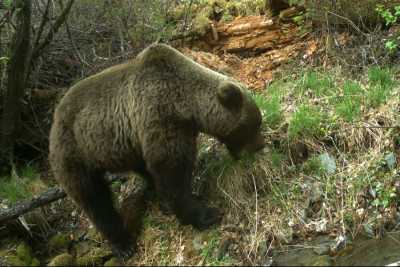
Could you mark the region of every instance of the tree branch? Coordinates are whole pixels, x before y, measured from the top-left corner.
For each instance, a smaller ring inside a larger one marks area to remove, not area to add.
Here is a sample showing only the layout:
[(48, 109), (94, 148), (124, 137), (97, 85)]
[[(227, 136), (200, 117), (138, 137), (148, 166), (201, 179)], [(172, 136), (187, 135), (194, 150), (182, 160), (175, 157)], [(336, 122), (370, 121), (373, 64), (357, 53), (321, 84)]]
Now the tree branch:
[(59, 16), (54, 24), (49, 31), (47, 35), (44, 39), (42, 43), (38, 44), (37, 47), (34, 47), (34, 53), (33, 51), (32, 61), (33, 61), (39, 57), (42, 50), (48, 46), (51, 42), (61, 26), (66, 20), (70, 11), (75, 0), (69, 0), (69, 1), (66, 7), (62, 12), (60, 16)]
[[(24, 214), (31, 211), (36, 208), (44, 206), (55, 201), (66, 197), (67, 196), (63, 189), (59, 187), (54, 187), (49, 189), (40, 195), (32, 198), (33, 199), (22, 201), (7, 209), (0, 211), (0, 225), (10, 220), (15, 219)], [(108, 184), (119, 180), (124, 183), (128, 178), (115, 175), (111, 175), (106, 178)], [(139, 188), (135, 188), (134, 194), (142, 193), (145, 190), (146, 184), (138, 184)]]

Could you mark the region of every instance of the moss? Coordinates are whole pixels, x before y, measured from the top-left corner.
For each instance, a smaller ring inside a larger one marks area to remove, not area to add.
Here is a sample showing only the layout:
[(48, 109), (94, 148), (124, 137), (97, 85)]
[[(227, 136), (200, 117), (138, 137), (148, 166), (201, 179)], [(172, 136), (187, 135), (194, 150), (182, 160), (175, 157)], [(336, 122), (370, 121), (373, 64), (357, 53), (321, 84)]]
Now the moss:
[(198, 15), (197, 14), (193, 21), (193, 27), (195, 32), (201, 35), (203, 35), (207, 33), (210, 28), (209, 10), (205, 9), (206, 10), (202, 10)]
[(112, 252), (110, 250), (103, 248), (96, 248), (92, 250), (92, 251), (85, 255), (77, 259), (77, 265), (82, 266), (91, 266), (102, 265), (105, 261), (108, 258), (112, 256)]
[(32, 249), (29, 245), (25, 243), (21, 243), (17, 248), (16, 250), (16, 254), (19, 259), (25, 263), (24, 265), (30, 265), (33, 259), (33, 254)]
[(59, 252), (62, 251), (67, 250), (70, 244), (71, 244), (71, 240), (67, 234), (56, 234), (50, 239), (48, 243), (48, 247), (50, 251), (55, 251)]
[(53, 258), (48, 265), (49, 266), (70, 266), (75, 265), (75, 261), (74, 257), (67, 253), (63, 253)]
[(19, 258), (16, 256), (8, 256), (7, 259), (8, 264), (11, 266), (26, 266), (27, 264)]
[(37, 258), (33, 258), (35, 259), (32, 259), (32, 261), (30, 265), (31, 266), (41, 266), (40, 262)]
[(116, 258), (112, 257), (114, 258), (112, 258), (106, 262), (105, 262), (104, 266), (121, 266), (121, 262)]

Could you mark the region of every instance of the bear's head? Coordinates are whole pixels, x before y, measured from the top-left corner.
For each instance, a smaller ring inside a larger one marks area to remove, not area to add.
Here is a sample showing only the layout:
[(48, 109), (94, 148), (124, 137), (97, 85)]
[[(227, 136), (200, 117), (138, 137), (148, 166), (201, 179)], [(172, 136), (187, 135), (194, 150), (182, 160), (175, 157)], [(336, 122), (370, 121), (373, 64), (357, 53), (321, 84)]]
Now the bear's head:
[(262, 116), (260, 111), (256, 104), (250, 95), (244, 92), (241, 89), (238, 84), (230, 81), (224, 81), (219, 86), (217, 96), (219, 101), (227, 111), (233, 113), (236, 120), (233, 126), (229, 131), (219, 138), (221, 142), (225, 144), (231, 155), (236, 159), (239, 157), (242, 152), (253, 153), (261, 149), (266, 145), (263, 137), (261, 134)]

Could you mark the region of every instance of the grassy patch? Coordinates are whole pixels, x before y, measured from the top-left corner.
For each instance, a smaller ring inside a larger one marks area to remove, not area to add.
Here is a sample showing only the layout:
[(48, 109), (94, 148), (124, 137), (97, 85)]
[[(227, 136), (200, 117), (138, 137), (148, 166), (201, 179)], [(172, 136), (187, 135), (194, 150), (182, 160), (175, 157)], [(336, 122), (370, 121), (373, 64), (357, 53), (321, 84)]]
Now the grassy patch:
[(267, 96), (260, 94), (254, 94), (253, 97), (257, 105), (260, 109), (263, 117), (263, 123), (267, 126), (271, 128), (277, 128), (282, 121), (283, 117), (282, 116), (282, 109), (281, 104), (280, 97), (277, 92), (273, 92), (273, 94), (269, 96)]
[(27, 165), (19, 171), (20, 175), (14, 172), (11, 176), (7, 177), (0, 177), (0, 198), (7, 199), (10, 203), (14, 203), (27, 198), (32, 197), (32, 191), (36, 188), (35, 184), (39, 178), (39, 174), (35, 166)]
[(303, 94), (308, 91), (312, 92), (313, 95), (319, 97), (326, 95), (331, 91), (334, 86), (334, 82), (332, 78), (327, 74), (321, 73), (314, 71), (306, 71), (300, 80), (298, 86), (297, 86), (300, 94)]
[(323, 132), (322, 126), (323, 118), (324, 117), (322, 113), (318, 108), (306, 105), (301, 105), (298, 109), (293, 115), (289, 125), (288, 131), (288, 135), (289, 139), (293, 139), (311, 137), (318, 137), (322, 136)]
[(384, 69), (377, 67), (371, 67), (368, 73), (369, 85), (369, 89), (367, 93), (366, 100), (368, 106), (373, 107), (377, 107), (386, 102), (386, 101), (390, 95), (395, 84), (392, 73), (389, 69)]
[(216, 253), (218, 249), (218, 246), (221, 240), (219, 233), (219, 232), (214, 230), (210, 233), (210, 237), (206, 244), (202, 249), (200, 253), (200, 254), (203, 259), (202, 265), (213, 266), (230, 266), (232, 265), (236, 262), (228, 256), (223, 255), (221, 256)]
[(350, 81), (346, 81), (343, 86), (343, 95), (337, 98), (335, 105), (335, 110), (339, 117), (343, 118), (346, 121), (351, 122), (360, 116), (362, 101), (361, 96), (362, 90), (361, 86), (358, 82)]

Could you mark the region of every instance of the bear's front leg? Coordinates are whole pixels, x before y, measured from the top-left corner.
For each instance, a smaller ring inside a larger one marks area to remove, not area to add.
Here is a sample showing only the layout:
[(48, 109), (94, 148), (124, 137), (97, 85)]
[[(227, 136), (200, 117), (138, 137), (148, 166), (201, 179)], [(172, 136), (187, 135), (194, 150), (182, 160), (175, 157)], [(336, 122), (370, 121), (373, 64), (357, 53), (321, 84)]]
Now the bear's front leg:
[(153, 180), (159, 199), (170, 206), (177, 217), (182, 224), (190, 224), (200, 230), (205, 229), (221, 221), (222, 214), (218, 209), (209, 207), (197, 197), (192, 194), (192, 182), (193, 176), (192, 174), (196, 157), (196, 147), (195, 140), (183, 136), (175, 142), (168, 142), (161, 145), (157, 146), (158, 150), (147, 150), (145, 157), (147, 168)]

